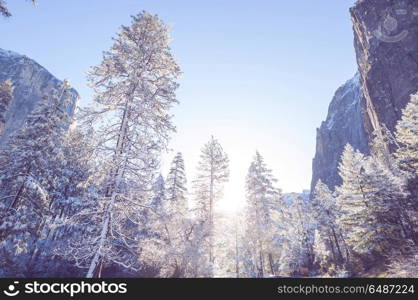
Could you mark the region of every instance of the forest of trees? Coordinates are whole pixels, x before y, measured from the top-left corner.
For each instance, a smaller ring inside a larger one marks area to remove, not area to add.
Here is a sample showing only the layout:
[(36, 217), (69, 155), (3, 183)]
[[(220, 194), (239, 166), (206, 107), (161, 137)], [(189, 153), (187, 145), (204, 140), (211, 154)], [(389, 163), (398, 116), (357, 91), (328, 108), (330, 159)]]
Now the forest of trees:
[[(175, 154), (167, 174), (160, 174), (161, 155), (167, 151), (170, 135), (176, 130), (169, 110), (178, 103), (176, 92), (181, 71), (171, 53), (169, 28), (156, 16), (143, 12), (133, 17), (130, 26), (123, 26), (109, 51), (104, 52), (102, 62), (88, 73), (89, 82), (95, 93), (93, 105), (79, 109), (74, 116), (67, 114), (63, 95), (71, 88), (65, 80), (58, 89), (43, 97), (28, 118), (24, 126), (12, 134), (0, 148), (0, 277), (41, 277), (45, 276), (114, 277), (205, 277), (354, 276), (377, 265), (387, 264), (396, 255), (415, 255), (418, 241), (418, 94), (412, 95), (393, 134), (383, 125), (375, 133), (370, 155), (365, 155), (347, 145), (342, 155), (338, 171), (343, 183), (333, 191), (319, 180), (309, 201), (298, 196), (286, 202), (276, 180), (259, 152), (255, 153), (243, 186), (246, 192), (246, 207), (232, 216), (225, 216), (216, 209), (229, 177), (229, 158), (219, 141), (213, 135), (202, 148), (195, 178), (191, 179), (191, 191), (187, 189), (188, 178), (182, 152)], [(0, 84), (0, 135), (4, 124), (4, 116), (12, 98), (13, 83), (8, 80)]]

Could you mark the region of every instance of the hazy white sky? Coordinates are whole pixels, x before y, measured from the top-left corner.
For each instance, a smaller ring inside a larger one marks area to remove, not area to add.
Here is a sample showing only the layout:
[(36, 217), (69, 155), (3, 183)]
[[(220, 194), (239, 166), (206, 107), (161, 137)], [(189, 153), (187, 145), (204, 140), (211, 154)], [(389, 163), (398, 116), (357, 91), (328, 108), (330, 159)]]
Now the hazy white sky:
[(310, 187), (311, 163), (314, 155), (316, 129), (325, 118), (328, 105), (336, 89), (355, 74), (356, 68), (351, 23), (348, 10), (354, 0), (261, 0), (255, 1), (221, 0), (118, 0), (38, 0), (38, 7), (33, 7), (28, 0), (8, 1), (13, 18), (0, 20), (0, 48), (15, 51), (33, 58), (60, 79), (67, 78), (80, 93), (83, 105), (91, 99), (91, 91), (86, 85), (85, 72), (100, 61), (102, 51), (108, 49), (120, 25), (130, 23), (129, 16), (143, 10), (158, 14), (165, 22), (173, 26), (173, 52), (183, 70), (178, 97), (180, 105), (173, 110), (177, 132), (170, 143), (174, 152), (164, 156), (163, 172), (177, 150), (184, 153), (189, 183), (193, 180), (201, 146), (213, 135), (220, 141), (231, 160), (231, 178), (226, 187), (222, 208), (231, 208), (244, 198), (244, 180), (250, 162), (256, 150), (261, 153), (279, 181), (278, 185), (286, 192), (297, 192)]

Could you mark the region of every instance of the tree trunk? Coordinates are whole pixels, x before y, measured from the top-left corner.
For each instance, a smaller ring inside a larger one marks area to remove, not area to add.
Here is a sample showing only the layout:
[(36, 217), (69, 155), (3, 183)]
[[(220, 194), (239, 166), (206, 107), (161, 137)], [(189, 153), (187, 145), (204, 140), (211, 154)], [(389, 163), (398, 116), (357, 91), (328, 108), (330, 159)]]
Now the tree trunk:
[(274, 267), (273, 258), (271, 253), (268, 254), (270, 268), (271, 272), (271, 273), (274, 277), (276, 275), (275, 272)]
[[(210, 200), (209, 207), (209, 232), (210, 230), (209, 237), (209, 260), (212, 268), (213, 268), (214, 260), (213, 250), (214, 246), (213, 241), (214, 228), (213, 211), (214, 190), (214, 182), (213, 165), (213, 161), (211, 161), (211, 167), (210, 188), (210, 197), (209, 202)], [(213, 153), (212, 156), (213, 158)]]
[(340, 261), (343, 260), (343, 256), (339, 245), (337, 236), (336, 235), (335, 230), (331, 225), (331, 228), (333, 235), (336, 246), (338, 251), (339, 257), (338, 262), (342, 262)]
[(104, 215), (104, 222), (102, 228), (98, 245), (92, 260), (90, 264), (89, 269), (86, 275), (87, 278), (92, 278), (95, 270), (97, 266), (102, 255), (101, 250), (105, 243), (109, 229), (110, 223), (110, 214), (116, 201), (116, 198), (118, 190), (126, 165), (128, 159), (126, 155), (122, 163), (121, 159), (124, 152), (124, 145), (126, 137), (128, 122), (128, 115), (130, 107), (129, 104), (132, 98), (133, 97), (127, 97), (124, 108), (122, 120), (118, 138), (116, 146), (114, 159), (115, 171), (111, 170), (111, 179), (106, 191), (106, 194), (110, 194), (110, 201)]
[(236, 221), (235, 223), (235, 252), (236, 270), (236, 278), (239, 278), (239, 274), (240, 270), (239, 269), (239, 255), (238, 238), (238, 227)]
[(264, 277), (264, 265), (262, 252), (260, 250), (259, 255), (259, 276), (257, 277), (262, 278)]

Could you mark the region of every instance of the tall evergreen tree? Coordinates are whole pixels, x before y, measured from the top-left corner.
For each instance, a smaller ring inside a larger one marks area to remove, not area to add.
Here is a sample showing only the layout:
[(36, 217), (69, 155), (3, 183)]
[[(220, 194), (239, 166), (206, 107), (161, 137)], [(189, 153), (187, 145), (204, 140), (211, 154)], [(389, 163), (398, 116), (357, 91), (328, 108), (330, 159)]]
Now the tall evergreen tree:
[(23, 248), (27, 252), (25, 265), (29, 266), (38, 248), (37, 240), (43, 237), (53, 215), (50, 210), (50, 206), (54, 198), (54, 194), (59, 188), (59, 180), (64, 159), (62, 146), (65, 135), (65, 130), (69, 125), (71, 121), (64, 108), (67, 104), (62, 100), (70, 87), (65, 81), (59, 91), (53, 90), (50, 96), (46, 96), (30, 114), (24, 126), (10, 137), (0, 152), (1, 171), (0, 176), (0, 215), (0, 235), (4, 248), (10, 253), (18, 254)]
[(332, 247), (330, 246), (331, 242), (324, 234), (320, 234), (319, 230), (315, 230), (314, 237), (314, 244), (313, 246), (315, 257), (314, 263), (319, 266), (321, 273), (328, 273), (333, 265), (335, 265), (335, 254), (331, 252)]
[(405, 236), (406, 237), (414, 239), (414, 227), (413, 222), (415, 209), (411, 209), (411, 194), (408, 195), (408, 176), (401, 170), (399, 162), (390, 150), (394, 148), (398, 150), (402, 144), (398, 142), (393, 134), (387, 128), (383, 123), (379, 129), (374, 131), (374, 137), (370, 145), (371, 151), (371, 157), (367, 160), (374, 163), (369, 164), (374, 170), (373, 176), (376, 177), (383, 176), (387, 182), (386, 187), (391, 187), (393, 190), (387, 190), (388, 196), (392, 193), (393, 202), (389, 204), (394, 208), (392, 212), (398, 214), (398, 221), (402, 228)]
[[(3, 213), (13, 218), (17, 216), (19, 210), (24, 210), (29, 216), (21, 215), (26, 219), (25, 224), (29, 227), (36, 227), (38, 222), (30, 222), (29, 214), (34, 217), (38, 214), (42, 215), (49, 205), (51, 199), (49, 195), (56, 187), (57, 174), (59, 170), (56, 165), (63, 160), (62, 145), (65, 134), (65, 129), (70, 123), (70, 118), (64, 109), (63, 96), (68, 90), (68, 86), (65, 81), (60, 91), (53, 91), (52, 96), (46, 96), (32, 112), (23, 128), (11, 136), (6, 145), (0, 152), (0, 160), (2, 164), (2, 171), (0, 175), (0, 194), (2, 198)], [(2, 223), (3, 234), (8, 231), (3, 227), (16, 226), (3, 218)]]
[[(83, 257), (82, 265), (88, 268), (87, 277), (95, 277), (104, 261), (117, 264), (125, 268), (137, 269), (137, 250), (139, 243), (139, 227), (141, 223), (143, 206), (149, 203), (151, 186), (154, 180), (160, 153), (166, 146), (170, 133), (174, 130), (168, 110), (177, 102), (175, 92), (178, 86), (175, 80), (181, 74), (169, 48), (170, 37), (168, 27), (157, 17), (144, 11), (133, 17), (131, 27), (123, 26), (109, 51), (104, 52), (103, 61), (89, 73), (89, 80), (96, 93), (94, 100), (97, 108), (85, 110), (84, 121), (95, 124), (96, 134), (99, 141), (96, 160), (101, 162), (100, 174), (97, 175), (102, 185), (98, 193), (98, 201), (102, 203), (103, 210), (96, 211), (98, 228), (82, 237), (83, 243), (82, 249), (73, 249), (72, 256)], [(127, 221), (131, 226), (126, 227)]]
[(170, 214), (178, 214), (181, 218), (181, 216), (186, 217), (188, 212), (188, 206), (186, 196), (187, 189), (186, 187), (187, 183), (185, 171), (184, 160), (181, 153), (179, 151), (174, 158), (170, 168), (169, 173), (167, 177), (166, 187), (167, 195), (167, 209)]
[(167, 199), (167, 196), (166, 185), (164, 177), (160, 174), (157, 178), (153, 186), (152, 191), (152, 197), (151, 206), (154, 210), (159, 211)]
[(399, 223), (398, 208), (398, 199), (402, 197), (399, 187), (390, 179), (390, 175), (380, 161), (372, 157), (366, 158), (360, 152), (356, 151), (348, 144), (343, 153), (341, 163), (339, 167), (340, 175), (343, 180), (343, 184), (337, 188), (339, 194), (337, 198), (337, 204), (341, 210), (341, 214), (337, 221), (347, 235), (347, 244), (351, 246), (354, 251), (361, 254), (378, 255), (389, 255), (390, 251), (402, 245), (402, 231)]
[(177, 153), (172, 162), (167, 179), (167, 199), (164, 211), (168, 218), (167, 226), (169, 235), (169, 244), (172, 254), (170, 260), (174, 268), (172, 275), (174, 277), (182, 277), (186, 276), (187, 268), (187, 245), (190, 238), (190, 230), (192, 230), (189, 215), (189, 210), (186, 196), (187, 190), (186, 186), (187, 184), (184, 161), (181, 152)]
[(253, 161), (250, 165), (246, 179), (247, 204), (245, 217), (246, 219), (246, 225), (245, 238), (247, 241), (250, 258), (246, 263), (250, 265), (250, 269), (257, 271), (253, 276), (260, 277), (264, 277), (268, 274), (275, 275), (276, 271), (275, 262), (273, 256), (275, 245), (278, 239), (278, 230), (282, 224), (276, 224), (274, 218), (276, 212), (282, 204), (281, 191), (274, 186), (277, 180), (273, 177), (272, 172), (266, 165), (262, 156), (257, 151)]
[[(322, 259), (325, 259), (324, 255), (328, 254), (333, 257), (327, 257), (326, 261), (331, 262), (335, 265), (344, 263), (348, 258), (348, 250), (346, 247), (341, 231), (336, 222), (339, 215), (339, 211), (336, 205), (336, 201), (332, 193), (326, 185), (319, 179), (314, 190), (311, 204), (312, 208), (312, 216), (317, 225), (317, 231), (316, 236), (322, 244), (319, 248), (323, 247), (328, 248), (321, 252)], [(318, 246), (316, 239), (315, 241)]]
[[(61, 224), (67, 218), (78, 212), (82, 206), (81, 200), (88, 187), (91, 183), (92, 177), (92, 158), (94, 153), (92, 136), (83, 128), (71, 126), (64, 139), (62, 148), (64, 159), (61, 163), (60, 168), (60, 172), (58, 175), (56, 187), (51, 195), (50, 209), (54, 216), (54, 224)], [(48, 235), (53, 240), (62, 238), (62, 232), (68, 229), (65, 226), (56, 231), (56, 226), (53, 226)]]
[(201, 221), (202, 231), (206, 237), (202, 246), (206, 248), (208, 253), (209, 273), (213, 273), (214, 253), (214, 211), (216, 202), (222, 197), (223, 185), (229, 180), (229, 160), (227, 155), (222, 148), (219, 142), (212, 136), (209, 142), (204, 145), (201, 151), (200, 159), (197, 171), (198, 173), (196, 178), (193, 183), (193, 187), (197, 208), (197, 218)]
[(300, 274), (302, 269), (306, 269), (312, 267), (314, 256), (313, 248), (314, 236), (314, 220), (312, 219), (311, 206), (299, 195), (298, 195), (292, 199), (292, 203), (285, 207), (284, 221), (286, 225), (284, 229), (285, 234), (281, 249), (279, 264), (280, 272), (288, 276), (291, 276), (295, 274)]
[(418, 92), (410, 96), (412, 97), (409, 103), (403, 111), (402, 117), (396, 127), (396, 139), (399, 144), (399, 147), (395, 153), (400, 171), (406, 179), (406, 188), (409, 194), (404, 204), (404, 210), (408, 215), (411, 222), (410, 228), (413, 233), (413, 237), (416, 243), (418, 242), (418, 116)]
[[(186, 185), (187, 183), (185, 171), (184, 160), (180, 152), (175, 155), (170, 168), (165, 185), (164, 199), (161, 204), (152, 209), (156, 209), (150, 218), (148, 226), (152, 236), (146, 240), (146, 244), (143, 248), (142, 258), (146, 261), (152, 261), (154, 265), (159, 266), (159, 275), (163, 277), (185, 277), (189, 275), (190, 260), (190, 256), (193, 255), (190, 251), (191, 235), (193, 231), (193, 225), (189, 216), (189, 212), (186, 194), (187, 190)], [(161, 195), (161, 192), (156, 193)]]

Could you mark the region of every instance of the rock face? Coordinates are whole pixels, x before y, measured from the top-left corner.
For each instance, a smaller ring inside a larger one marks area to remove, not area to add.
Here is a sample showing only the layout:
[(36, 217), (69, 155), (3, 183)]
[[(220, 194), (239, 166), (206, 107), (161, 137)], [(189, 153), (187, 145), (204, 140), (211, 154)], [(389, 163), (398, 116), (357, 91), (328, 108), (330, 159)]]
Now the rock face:
[[(62, 83), (44, 68), (34, 61), (27, 57), (13, 52), (0, 49), (0, 82), (9, 79), (12, 81), (14, 88), (13, 97), (6, 115), (6, 121), (4, 129), (4, 133), (0, 138), (0, 145), (15, 131), (23, 126), (29, 114), (34, 108), (38, 102), (54, 88), (58, 88), (58, 84)], [(71, 90), (68, 94), (70, 104), (64, 107), (70, 115), (73, 115), (78, 99), (78, 94), (75, 90)]]
[(411, 94), (418, 90), (418, 0), (359, 0), (350, 11), (352, 16), (354, 35), (354, 44), (358, 66), (358, 75), (338, 89), (330, 105), (327, 118), (317, 131), (317, 139), (316, 152), (313, 162), (313, 174), (311, 188), (313, 189), (319, 178), (331, 188), (341, 183), (337, 168), (344, 144), (349, 143), (355, 148), (367, 154), (369, 153), (369, 144), (373, 131), (383, 124), (393, 131), (397, 122), (401, 116), (402, 110), (408, 102)]
[(351, 10), (355, 39), (354, 43), (360, 75), (360, 80), (365, 100), (365, 109), (369, 118), (365, 124), (368, 131), (372, 130), (383, 123), (392, 131), (401, 116), (401, 111), (409, 101), (411, 94), (417, 90), (418, 86), (418, 0), (361, 0)]
[(337, 90), (329, 107), (327, 119), (321, 125), (317, 130), (316, 147), (316, 154), (313, 160), (313, 166), (312, 191), (318, 179), (320, 179), (331, 188), (340, 184), (341, 180), (337, 173), (338, 162), (346, 143), (350, 143), (353, 147), (365, 153), (368, 153), (368, 137), (364, 127), (363, 116), (361, 105), (362, 100), (360, 88), (360, 77), (357, 73), (352, 79), (348, 81)]

